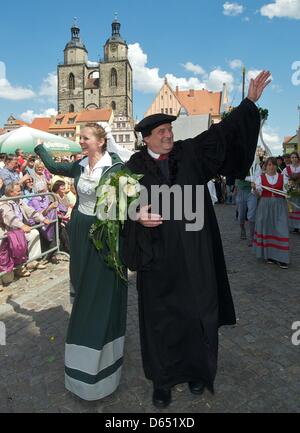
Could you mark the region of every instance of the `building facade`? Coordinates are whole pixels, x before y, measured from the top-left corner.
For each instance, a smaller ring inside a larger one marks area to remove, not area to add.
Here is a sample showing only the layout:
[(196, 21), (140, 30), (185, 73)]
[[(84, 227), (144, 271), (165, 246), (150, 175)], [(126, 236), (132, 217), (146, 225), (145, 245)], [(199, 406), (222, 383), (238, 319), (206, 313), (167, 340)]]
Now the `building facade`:
[(145, 116), (158, 113), (163, 113), (177, 116), (182, 115), (190, 116), (203, 115), (209, 115), (212, 123), (218, 123), (221, 119), (222, 112), (228, 111), (229, 107), (228, 102), (227, 89), (225, 84), (223, 84), (223, 89), (219, 92), (211, 92), (206, 89), (198, 90), (191, 89), (187, 90), (180, 90), (177, 85), (175, 92), (171, 87), (165, 78), (164, 83), (151, 105), (145, 114)]
[(134, 124), (133, 120), (125, 116), (116, 116), (111, 126), (112, 130), (112, 134), (116, 143), (125, 148), (129, 150), (134, 150), (136, 147), (136, 143), (137, 139), (136, 135), (134, 131)]
[(289, 154), (295, 151), (299, 153), (300, 151), (300, 139), (299, 141), (300, 135), (300, 128), (296, 135), (290, 136), (288, 136), (284, 138), (283, 147), (284, 154)]
[(17, 119), (12, 115), (10, 115), (3, 127), (4, 134), (5, 133), (6, 133), (16, 129), (22, 126), (30, 126), (29, 124), (21, 120)]
[(71, 29), (71, 39), (67, 44), (64, 50), (64, 60), (63, 64), (59, 64), (57, 69), (58, 81), (58, 113), (79, 112), (86, 109), (112, 108), (115, 114), (125, 116), (129, 118), (133, 118), (133, 108), (132, 69), (128, 59), (128, 47), (126, 43), (122, 38), (120, 34), (120, 23), (116, 18), (112, 24), (112, 35), (106, 42), (104, 46), (104, 57), (97, 63), (88, 62), (88, 52), (80, 37), (80, 29), (75, 22)]

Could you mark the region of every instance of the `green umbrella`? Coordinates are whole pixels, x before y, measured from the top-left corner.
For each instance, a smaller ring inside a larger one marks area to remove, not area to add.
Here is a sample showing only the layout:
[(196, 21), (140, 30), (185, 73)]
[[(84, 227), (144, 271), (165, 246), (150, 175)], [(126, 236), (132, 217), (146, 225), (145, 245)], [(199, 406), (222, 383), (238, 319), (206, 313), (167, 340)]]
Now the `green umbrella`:
[(79, 144), (69, 139), (25, 126), (19, 128), (2, 135), (0, 135), (0, 153), (14, 153), (16, 149), (22, 149), (26, 153), (33, 153), (34, 149), (37, 144), (37, 139), (41, 139), (47, 149), (51, 153), (76, 153), (81, 152), (81, 148)]

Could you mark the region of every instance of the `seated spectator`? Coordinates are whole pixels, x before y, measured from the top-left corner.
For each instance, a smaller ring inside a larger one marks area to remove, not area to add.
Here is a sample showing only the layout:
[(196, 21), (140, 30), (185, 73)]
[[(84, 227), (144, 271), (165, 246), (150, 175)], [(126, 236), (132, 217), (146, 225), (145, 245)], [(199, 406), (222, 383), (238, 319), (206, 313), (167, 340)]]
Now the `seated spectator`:
[(23, 191), (24, 199), (23, 199), (26, 204), (28, 204), (29, 199), (30, 201), (30, 196), (36, 193), (34, 192), (33, 187), (33, 178), (31, 177), (29, 177), (24, 183)]
[[(26, 276), (30, 275), (29, 270), (40, 269), (45, 269), (45, 264), (38, 260), (41, 254), (41, 247), (39, 231), (30, 227), (29, 221), (32, 219), (37, 223), (43, 222), (44, 224), (49, 225), (50, 221), (42, 215), (42, 213), (36, 211), (25, 203), (20, 197), (18, 200), (10, 200), (1, 202), (0, 207), (1, 221), (6, 231), (17, 229), (21, 229), (24, 231), (26, 239), (28, 243), (28, 250), (30, 263), (28, 265), (16, 270), (17, 276)], [(17, 183), (11, 183), (6, 187), (5, 192), (6, 197), (16, 197), (22, 195), (21, 186)]]

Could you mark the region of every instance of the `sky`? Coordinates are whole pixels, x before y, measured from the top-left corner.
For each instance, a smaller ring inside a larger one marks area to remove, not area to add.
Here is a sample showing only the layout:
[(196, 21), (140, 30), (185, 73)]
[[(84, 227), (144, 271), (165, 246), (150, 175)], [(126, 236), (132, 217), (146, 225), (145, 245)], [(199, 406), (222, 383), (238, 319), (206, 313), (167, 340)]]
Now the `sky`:
[(230, 104), (238, 105), (241, 100), (242, 66), (246, 67), (247, 80), (263, 69), (271, 70), (273, 80), (259, 102), (260, 106), (269, 110), (269, 115), (264, 131), (264, 138), (274, 155), (282, 153), (282, 143), (284, 136), (295, 134), (299, 125), (300, 85), (300, 0), (243, 0), (237, 1), (211, 0), (146, 0), (115, 0), (63, 1), (53, 0), (49, 2), (15, 0), (1, 4), (0, 48), (0, 128), (5, 123), (10, 114), (29, 123), (33, 117), (55, 114), (57, 109), (57, 64), (63, 61), (63, 49), (71, 37), (70, 29), (75, 16), (80, 28), (80, 35), (89, 53), (89, 61), (97, 61), (103, 57), (103, 46), (111, 34), (111, 24), (117, 12), (121, 26), (121, 35), (129, 45), (129, 59), (133, 68), (134, 90), (134, 117), (141, 120), (162, 85), (165, 76), (174, 90), (177, 84), (181, 90), (206, 88), (212, 91), (221, 91), (223, 82), (227, 83)]

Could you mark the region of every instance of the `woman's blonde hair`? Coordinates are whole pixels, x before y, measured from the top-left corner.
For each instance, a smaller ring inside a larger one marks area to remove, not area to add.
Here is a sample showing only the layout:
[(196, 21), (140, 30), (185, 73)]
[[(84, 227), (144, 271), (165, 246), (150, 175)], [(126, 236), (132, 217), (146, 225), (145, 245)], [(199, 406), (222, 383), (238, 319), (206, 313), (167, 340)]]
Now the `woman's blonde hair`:
[(98, 140), (104, 139), (104, 143), (102, 147), (102, 153), (104, 153), (107, 149), (107, 140), (106, 133), (103, 127), (96, 123), (91, 122), (84, 125), (85, 128), (89, 128), (93, 130), (93, 133)]
[(38, 168), (36, 167), (41, 167), (45, 168), (45, 166), (43, 162), (41, 161), (43, 160), (37, 159), (34, 164), (34, 169)]

